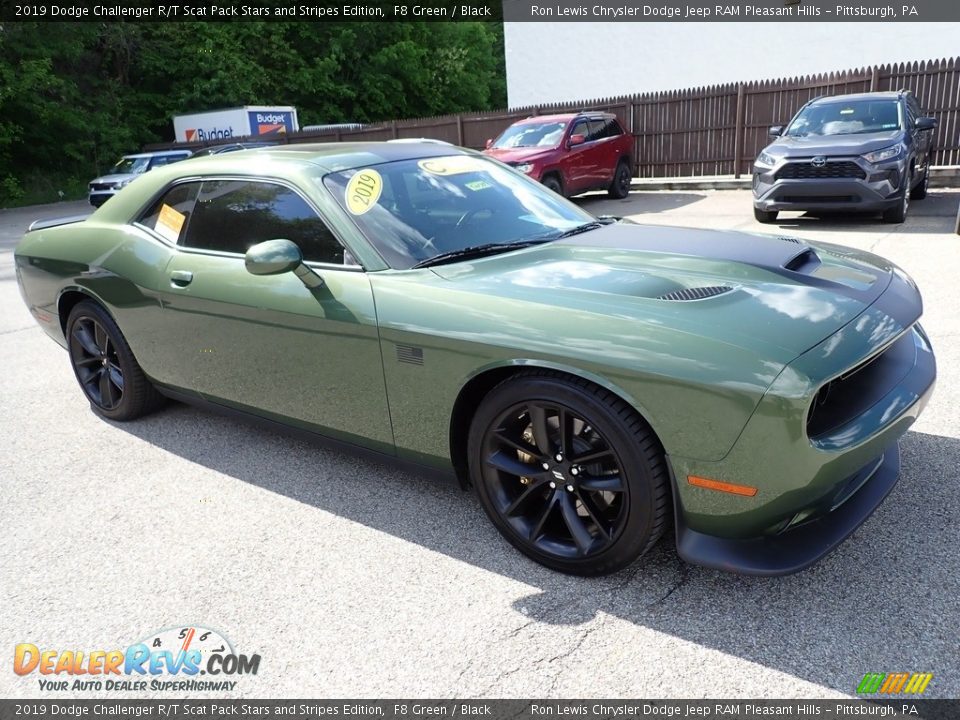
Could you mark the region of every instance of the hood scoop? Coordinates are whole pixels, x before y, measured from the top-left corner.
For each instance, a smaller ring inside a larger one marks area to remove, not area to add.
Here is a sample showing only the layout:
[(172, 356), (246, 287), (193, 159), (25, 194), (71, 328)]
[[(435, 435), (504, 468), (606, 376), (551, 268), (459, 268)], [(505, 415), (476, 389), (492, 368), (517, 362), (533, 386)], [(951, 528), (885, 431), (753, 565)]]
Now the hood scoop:
[(683, 302), (700, 300), (725, 294), (732, 291), (733, 287), (723, 286), (706, 286), (704, 287), (686, 288), (673, 291), (657, 296), (658, 300)]
[(810, 273), (822, 264), (816, 252), (811, 248), (807, 247), (792, 258), (783, 265), (784, 269), (794, 272), (803, 273)]

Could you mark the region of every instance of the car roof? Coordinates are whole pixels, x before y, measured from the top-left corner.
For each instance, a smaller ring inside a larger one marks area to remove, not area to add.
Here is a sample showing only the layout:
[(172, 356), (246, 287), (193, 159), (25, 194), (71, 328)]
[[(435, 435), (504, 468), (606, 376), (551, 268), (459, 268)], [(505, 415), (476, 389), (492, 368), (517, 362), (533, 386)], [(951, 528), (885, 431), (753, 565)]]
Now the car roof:
[(596, 111), (588, 112), (566, 113), (533, 116), (516, 121), (514, 124), (525, 124), (545, 122), (556, 122), (560, 121), (565, 122), (581, 117), (589, 119), (603, 119), (615, 117), (615, 114)]
[(819, 97), (810, 102), (816, 105), (866, 100), (896, 100), (906, 94), (902, 91), (882, 91), (884, 92), (860, 93)]
[(144, 158), (149, 158), (173, 154), (180, 154), (189, 155), (193, 152), (189, 150), (166, 150), (162, 151), (124, 154), (122, 158), (131, 158), (135, 159)]
[(383, 142), (324, 143), (297, 143), (249, 149), (242, 152), (220, 153), (189, 159), (189, 166), (196, 171), (204, 164), (204, 171), (229, 172), (232, 167), (248, 166), (252, 158), (256, 158), (258, 163), (264, 161), (288, 162), (298, 164), (310, 164), (329, 172), (334, 172), (400, 160), (426, 158), (475, 153), (460, 147), (428, 141), (403, 143)]

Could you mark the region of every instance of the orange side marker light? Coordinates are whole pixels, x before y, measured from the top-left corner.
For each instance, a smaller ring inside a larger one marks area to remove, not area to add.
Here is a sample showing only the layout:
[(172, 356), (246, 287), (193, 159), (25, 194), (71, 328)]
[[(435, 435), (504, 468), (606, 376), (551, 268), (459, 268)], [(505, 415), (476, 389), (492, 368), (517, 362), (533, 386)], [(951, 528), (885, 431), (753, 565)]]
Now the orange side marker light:
[(755, 496), (759, 490), (755, 487), (724, 482), (707, 478), (690, 475), (687, 479), (689, 483), (694, 486), (737, 495), (751, 497)]

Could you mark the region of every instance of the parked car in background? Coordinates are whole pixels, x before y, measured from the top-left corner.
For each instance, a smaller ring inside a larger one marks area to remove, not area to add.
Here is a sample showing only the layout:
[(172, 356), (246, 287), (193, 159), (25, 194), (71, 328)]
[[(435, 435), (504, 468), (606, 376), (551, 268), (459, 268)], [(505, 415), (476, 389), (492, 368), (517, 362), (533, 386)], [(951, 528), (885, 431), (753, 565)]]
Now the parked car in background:
[(758, 155), (753, 172), (754, 214), (759, 223), (773, 223), (781, 210), (881, 212), (884, 222), (901, 223), (905, 220), (911, 199), (923, 199), (927, 192), (935, 119), (924, 116), (914, 96), (908, 90), (815, 98), (805, 105), (785, 129), (778, 126), (770, 127), (770, 136), (776, 139)]
[[(159, 407), (165, 395), (312, 434), (448, 473), (475, 489), (486, 513), (505, 538), (532, 559), (561, 571), (591, 576), (615, 571), (642, 555), (670, 530), (683, 559), (730, 571), (768, 575), (798, 571), (825, 555), (861, 525), (894, 487), (900, 469), (898, 443), (932, 394), (937, 364), (919, 321), (923, 303), (916, 284), (892, 263), (870, 253), (792, 238), (655, 226), (597, 217), (491, 158), (442, 143), (307, 144), (212, 156), (148, 173), (88, 220), (64, 219), (34, 223), (15, 251), (16, 276), (24, 301), (45, 332), (64, 347), (81, 391), (96, 413), (112, 421), (131, 421)], [(436, 527), (461, 533), (437, 516)]]
[(212, 146), (201, 149), (193, 153), (192, 157), (201, 157), (249, 149), (253, 149), (273, 146), (277, 143), (269, 142), (239, 142)]
[(607, 113), (576, 113), (531, 117), (514, 123), (495, 140), (488, 141), (485, 153), (536, 179), (558, 194), (570, 196), (593, 190), (607, 190), (613, 198), (624, 198), (629, 192), (631, 179), (634, 142), (631, 134), (625, 132), (615, 115)]
[(89, 201), (92, 206), (99, 207), (112, 197), (120, 190), (142, 174), (156, 168), (191, 157), (192, 152), (188, 150), (171, 150), (169, 151), (151, 152), (125, 155), (117, 162), (109, 173), (94, 179), (89, 184)]

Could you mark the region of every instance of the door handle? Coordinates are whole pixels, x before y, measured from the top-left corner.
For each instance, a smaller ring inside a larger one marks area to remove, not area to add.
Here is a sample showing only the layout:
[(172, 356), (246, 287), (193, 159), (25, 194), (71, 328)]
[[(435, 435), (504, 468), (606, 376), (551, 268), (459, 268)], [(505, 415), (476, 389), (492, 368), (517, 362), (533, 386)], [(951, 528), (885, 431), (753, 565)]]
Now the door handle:
[(184, 287), (190, 284), (193, 279), (193, 274), (191, 271), (181, 270), (173, 270), (170, 276), (172, 285), (178, 287)]

